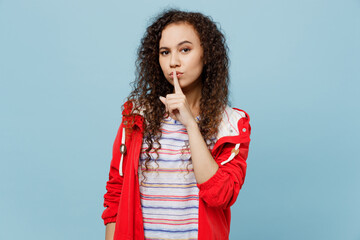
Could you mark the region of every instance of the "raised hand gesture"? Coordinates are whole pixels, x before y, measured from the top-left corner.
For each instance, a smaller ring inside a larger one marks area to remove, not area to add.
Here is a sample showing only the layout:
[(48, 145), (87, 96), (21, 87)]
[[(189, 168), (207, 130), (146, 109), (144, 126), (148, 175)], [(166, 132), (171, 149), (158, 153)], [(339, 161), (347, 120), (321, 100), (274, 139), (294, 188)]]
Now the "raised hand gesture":
[(187, 127), (191, 124), (192, 124), (196, 123), (195, 119), (192, 114), (190, 107), (184, 94), (181, 88), (176, 74), (176, 70), (173, 70), (174, 89), (175, 93), (169, 94), (166, 95), (166, 97), (160, 96), (160, 99), (165, 106), (166, 108), (166, 112), (169, 112), (170, 117), (181, 122), (185, 127)]

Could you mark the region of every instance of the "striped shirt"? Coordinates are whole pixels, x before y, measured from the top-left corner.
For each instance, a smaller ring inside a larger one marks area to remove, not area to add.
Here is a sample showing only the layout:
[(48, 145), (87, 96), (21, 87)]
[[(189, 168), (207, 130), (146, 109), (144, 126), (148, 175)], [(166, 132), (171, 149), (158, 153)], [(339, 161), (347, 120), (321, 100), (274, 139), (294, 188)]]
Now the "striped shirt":
[(198, 223), (199, 191), (193, 170), (193, 166), (190, 157), (190, 151), (189, 147), (185, 148), (188, 137), (187, 131), (184, 125), (169, 116), (163, 119), (161, 125), (162, 138), (159, 141), (162, 147), (158, 151), (159, 157), (156, 164), (154, 160), (157, 156), (153, 149), (150, 151), (151, 159), (148, 164), (149, 168), (145, 175), (146, 179), (141, 186), (141, 183), (144, 179), (142, 173), (145, 169), (145, 160), (146, 156), (145, 151), (148, 145), (143, 141), (138, 171), (140, 188), (140, 194), (144, 225), (145, 239), (152, 240), (174, 239), (181, 240), (190, 240), (197, 239), (198, 233)]

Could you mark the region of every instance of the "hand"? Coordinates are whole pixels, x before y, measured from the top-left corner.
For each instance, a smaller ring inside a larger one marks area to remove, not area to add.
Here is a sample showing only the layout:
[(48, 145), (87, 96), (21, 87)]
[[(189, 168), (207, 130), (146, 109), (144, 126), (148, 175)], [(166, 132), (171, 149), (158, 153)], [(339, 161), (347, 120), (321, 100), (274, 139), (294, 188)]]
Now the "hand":
[(161, 96), (160, 95), (160, 99), (165, 106), (166, 108), (166, 112), (169, 112), (170, 117), (181, 122), (185, 127), (187, 127), (196, 122), (193, 116), (189, 105), (187, 101), (186, 97), (183, 93), (178, 80), (175, 69), (174, 71), (173, 69), (173, 75), (174, 87), (175, 93), (166, 95), (166, 98)]

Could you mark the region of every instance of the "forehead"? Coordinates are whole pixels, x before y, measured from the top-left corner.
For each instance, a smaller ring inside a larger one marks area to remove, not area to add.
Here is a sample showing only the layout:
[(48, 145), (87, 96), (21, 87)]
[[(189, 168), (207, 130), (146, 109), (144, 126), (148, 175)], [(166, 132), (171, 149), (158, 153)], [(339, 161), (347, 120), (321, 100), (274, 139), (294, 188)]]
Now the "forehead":
[(192, 25), (188, 23), (184, 23), (183, 22), (179, 23), (172, 23), (168, 25), (163, 29), (160, 41), (159, 43), (160, 47), (166, 46), (167, 47), (172, 47), (185, 40), (187, 40), (193, 43), (194, 44), (200, 44), (200, 40), (198, 34)]

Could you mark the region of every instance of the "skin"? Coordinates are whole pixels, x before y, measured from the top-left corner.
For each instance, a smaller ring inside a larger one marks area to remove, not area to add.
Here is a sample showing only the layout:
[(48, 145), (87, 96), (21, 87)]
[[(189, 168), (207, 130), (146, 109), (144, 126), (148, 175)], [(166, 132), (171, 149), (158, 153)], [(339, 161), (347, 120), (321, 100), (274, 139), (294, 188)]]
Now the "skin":
[[(203, 49), (199, 38), (195, 29), (190, 24), (184, 23), (174, 23), (167, 26), (162, 32), (162, 36), (159, 43), (159, 63), (167, 81), (174, 85), (174, 81), (171, 75), (174, 70), (182, 73), (178, 77), (182, 91), (185, 95), (192, 113), (194, 117), (198, 116), (200, 108), (201, 88), (201, 77), (200, 77), (203, 67)], [(181, 121), (184, 125), (187, 125), (186, 118)], [(165, 97), (173, 98), (173, 95), (169, 94)], [(170, 112), (172, 118), (176, 119), (176, 117)]]
[(116, 223), (114, 222), (106, 224), (105, 240), (112, 240), (114, 239), (114, 235)]
[[(197, 183), (201, 184), (211, 178), (217, 171), (219, 167), (213, 158), (200, 132), (198, 125), (194, 118), (199, 115), (201, 94), (201, 73), (204, 65), (203, 58), (203, 51), (200, 40), (196, 31), (190, 24), (184, 23), (171, 23), (163, 30), (159, 45), (159, 62), (165, 77), (174, 87), (174, 92), (165, 96), (167, 97), (159, 96), (159, 97), (172, 118), (179, 121), (186, 127), (188, 134), (194, 172)], [(105, 240), (112, 240), (114, 235), (115, 227), (115, 223), (108, 223), (106, 226)], [(175, 71), (183, 73), (178, 76)]]
[[(213, 158), (204, 141), (194, 117), (198, 115), (201, 95), (201, 74), (203, 67), (203, 51), (200, 40), (196, 31), (190, 24), (184, 23), (174, 23), (168, 25), (163, 31), (159, 46), (160, 51), (159, 58), (160, 65), (167, 80), (174, 85), (174, 93), (167, 94), (166, 97), (160, 96), (160, 99), (166, 108), (172, 118), (178, 120), (186, 127), (188, 134), (193, 167), (196, 180), (200, 184), (206, 181), (214, 175), (219, 168), (217, 163)], [(176, 71), (183, 72), (178, 79)], [(163, 54), (161, 49), (166, 49), (167, 52)], [(171, 78), (170, 72), (173, 73)], [(191, 50), (183, 50), (187, 48)]]

